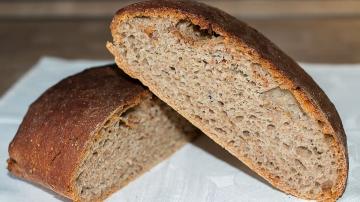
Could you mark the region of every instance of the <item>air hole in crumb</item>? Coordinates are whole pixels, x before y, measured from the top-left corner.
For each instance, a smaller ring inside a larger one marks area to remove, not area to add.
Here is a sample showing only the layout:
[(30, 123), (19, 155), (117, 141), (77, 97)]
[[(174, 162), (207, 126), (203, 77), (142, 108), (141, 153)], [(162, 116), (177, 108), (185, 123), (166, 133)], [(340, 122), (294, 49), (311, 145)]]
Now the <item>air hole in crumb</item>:
[(313, 147), (313, 149), (314, 153), (318, 154), (322, 154), (323, 152), (322, 151), (318, 151), (318, 148), (317, 147)]
[(240, 122), (241, 121), (245, 118), (242, 116), (236, 116), (235, 119)]
[(211, 109), (209, 109), (209, 112), (212, 114), (214, 114), (214, 111)]
[(330, 134), (324, 134), (325, 142), (330, 145), (334, 142), (334, 137)]
[(323, 127), (324, 126), (324, 122), (323, 122), (320, 120), (318, 120), (318, 125), (319, 123), (320, 127)]
[(271, 130), (275, 129), (275, 125), (271, 124), (269, 124), (268, 126), (267, 124), (267, 129)]
[[(207, 29), (200, 29), (202, 28), (198, 25), (196, 25), (191, 22), (187, 20), (181, 20), (176, 24), (176, 28), (183, 34), (188, 35), (188, 33), (190, 28), (192, 33), (193, 32), (196, 37), (200, 37), (206, 39), (210, 39), (214, 37), (218, 37), (221, 36), (210, 28), (212, 27), (210, 27)], [(187, 29), (188, 31), (186, 31)]]
[(224, 103), (222, 101), (218, 101), (218, 103), (220, 106), (224, 106)]
[(135, 19), (150, 19), (150, 17), (148, 16), (134, 16)]
[(250, 132), (246, 130), (245, 130), (241, 132), (244, 134), (242, 135), (249, 136), (250, 134)]
[(221, 128), (215, 128), (216, 131), (223, 134), (226, 132)]
[(174, 71), (175, 69), (175, 67), (171, 66), (170, 65), (170, 69)]
[(198, 121), (202, 121), (202, 118), (200, 116), (196, 115), (193, 117)]
[(249, 118), (251, 119), (255, 119), (258, 118), (254, 115), (250, 115)]
[(289, 122), (284, 122), (284, 125), (287, 126), (289, 125)]
[(304, 170), (306, 170), (306, 168), (302, 162), (298, 159), (295, 159), (295, 163), (296, 165)]
[(247, 77), (249, 76), (246, 74), (241, 70), (239, 70), (239, 72), (242, 76), (246, 78)]
[(105, 126), (107, 126), (110, 122), (110, 120), (107, 120), (104, 125)]

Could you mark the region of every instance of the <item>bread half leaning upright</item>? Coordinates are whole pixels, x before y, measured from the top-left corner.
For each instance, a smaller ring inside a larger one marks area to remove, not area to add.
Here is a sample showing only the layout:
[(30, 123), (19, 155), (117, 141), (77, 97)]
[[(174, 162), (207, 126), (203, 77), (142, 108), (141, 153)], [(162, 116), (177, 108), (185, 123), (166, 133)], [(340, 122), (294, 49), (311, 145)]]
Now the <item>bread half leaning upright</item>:
[(196, 135), (197, 129), (164, 103), (151, 94), (148, 90), (136, 81), (128, 77), (114, 65), (89, 69), (63, 80), (49, 89), (32, 104), (22, 122), (15, 137), (9, 147), (8, 169), (13, 175), (42, 185), (58, 193), (75, 201), (99, 201), (126, 184), (174, 152)]
[(176, 1), (158, 0), (134, 4), (119, 10), (113, 19), (111, 26), (113, 42), (107, 44), (108, 49), (115, 57), (116, 63), (129, 75), (138, 79), (156, 95), (218, 143), (278, 189), (303, 199), (334, 200), (341, 196), (345, 188), (348, 170), (346, 138), (342, 124), (336, 109), (325, 94), (309, 75), (295, 62), (259, 32), (221, 10), (194, 1)]

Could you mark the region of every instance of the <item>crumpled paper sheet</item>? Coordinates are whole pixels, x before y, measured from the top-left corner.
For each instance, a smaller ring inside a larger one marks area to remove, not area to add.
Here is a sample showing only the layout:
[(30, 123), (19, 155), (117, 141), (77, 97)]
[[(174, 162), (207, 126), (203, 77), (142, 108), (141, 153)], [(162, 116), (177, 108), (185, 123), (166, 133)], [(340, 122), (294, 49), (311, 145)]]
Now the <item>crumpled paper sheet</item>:
[[(172, 156), (155, 167), (119, 191), (113, 194), (107, 201), (179, 202), (204, 202), (271, 201), (303, 201), (285, 194), (271, 187), (263, 180), (254, 174), (239, 161), (213, 142), (209, 138), (202, 136), (192, 143), (186, 145)], [(23, 201), (63, 201), (67, 199), (38, 186), (12, 177), (6, 169), (6, 160), (8, 156), (7, 148), (9, 143), (15, 134), (20, 123), (30, 103), (34, 101), (43, 91), (66, 76), (76, 73), (88, 67), (110, 63), (112, 61), (68, 60), (46, 57), (41, 60), (0, 99), (0, 201), (14, 202)], [(350, 165), (350, 169), (347, 189), (340, 201), (353, 202), (360, 202), (360, 106), (360, 65), (302, 64), (306, 71), (317, 81), (337, 107), (341, 117), (347, 134)]]

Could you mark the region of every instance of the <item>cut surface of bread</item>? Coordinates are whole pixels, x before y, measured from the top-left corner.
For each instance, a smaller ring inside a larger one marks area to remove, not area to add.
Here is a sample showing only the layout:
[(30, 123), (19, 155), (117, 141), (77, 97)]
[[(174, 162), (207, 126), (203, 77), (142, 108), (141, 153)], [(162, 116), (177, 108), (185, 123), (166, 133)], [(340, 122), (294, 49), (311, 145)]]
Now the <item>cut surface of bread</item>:
[(129, 78), (113, 65), (96, 68), (92, 68), (63, 80), (48, 90), (31, 105), (15, 137), (9, 147), (8, 170), (16, 176), (40, 184), (58, 193), (75, 201), (95, 201), (104, 199), (110, 194), (125, 185), (162, 160), (168, 157), (196, 135), (197, 129), (168, 106), (154, 96), (138, 82)]
[(76, 176), (76, 188), (81, 200), (90, 201), (101, 196), (105, 193), (109, 192), (109, 188), (123, 186), (136, 177), (176, 151), (181, 146), (190, 140), (191, 136), (185, 136), (185, 132), (189, 133), (192, 127), (181, 117), (165, 104), (156, 98), (147, 98), (137, 106), (129, 109), (120, 115), (118, 114), (112, 116), (111, 121), (100, 129), (99, 134), (100, 138), (96, 138), (80, 166)]
[(129, 75), (138, 79), (154, 93), (219, 144), (280, 190), (301, 198), (323, 200), (334, 200), (341, 196), (345, 188), (348, 168), (346, 137), (336, 109), (316, 83), (297, 64), (257, 31), (220, 10), (199, 3), (188, 1), (162, 1), (145, 2), (131, 5), (118, 11), (111, 25), (113, 42), (106, 45), (115, 58), (116, 63)]

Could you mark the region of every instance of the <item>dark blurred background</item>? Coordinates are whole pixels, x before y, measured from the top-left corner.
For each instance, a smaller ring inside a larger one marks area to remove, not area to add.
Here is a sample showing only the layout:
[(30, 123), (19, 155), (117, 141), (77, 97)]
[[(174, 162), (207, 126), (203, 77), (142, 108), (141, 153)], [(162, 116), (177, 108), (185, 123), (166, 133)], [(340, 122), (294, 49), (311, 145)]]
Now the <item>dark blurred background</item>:
[[(136, 1), (118, 0), (13, 0), (1, 0), (0, 5), (0, 96), (42, 56), (47, 55), (68, 58), (113, 59), (105, 48), (106, 41), (110, 39), (109, 26), (112, 16), (117, 9)], [(257, 29), (273, 41), (288, 54), (298, 61), (304, 62), (327, 63), (360, 63), (360, 1), (338, 0), (208, 0), (202, 1), (226, 11), (244, 21)]]

